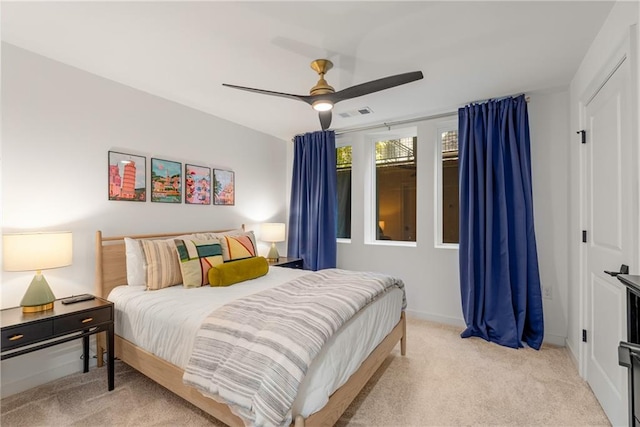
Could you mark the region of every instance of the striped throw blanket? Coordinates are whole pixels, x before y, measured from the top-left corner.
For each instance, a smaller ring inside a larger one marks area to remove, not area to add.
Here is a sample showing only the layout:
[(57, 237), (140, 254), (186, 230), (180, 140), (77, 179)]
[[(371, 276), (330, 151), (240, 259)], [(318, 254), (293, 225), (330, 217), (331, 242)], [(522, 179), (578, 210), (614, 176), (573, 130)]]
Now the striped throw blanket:
[[(192, 353), (183, 377), (184, 384), (193, 386), (204, 394), (228, 405), (236, 415), (242, 418), (247, 426), (283, 426), (291, 424), (291, 410), (298, 388), (314, 358), (328, 339), (357, 312), (393, 286), (405, 291), (403, 281), (382, 274), (357, 272), (337, 269), (327, 269), (305, 275), (277, 287), (239, 299), (216, 310), (203, 322), (197, 335)], [(403, 310), (407, 304), (403, 296)]]

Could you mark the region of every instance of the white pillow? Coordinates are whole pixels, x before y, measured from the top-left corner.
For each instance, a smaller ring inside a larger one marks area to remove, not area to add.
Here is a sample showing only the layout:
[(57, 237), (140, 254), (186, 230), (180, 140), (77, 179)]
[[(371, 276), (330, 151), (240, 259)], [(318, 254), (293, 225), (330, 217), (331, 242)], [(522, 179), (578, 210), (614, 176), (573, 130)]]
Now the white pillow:
[(124, 240), (125, 243), (126, 259), (127, 281), (128, 285), (135, 286), (146, 286), (146, 273), (144, 268), (145, 258), (142, 247), (139, 241), (131, 238), (125, 237)]

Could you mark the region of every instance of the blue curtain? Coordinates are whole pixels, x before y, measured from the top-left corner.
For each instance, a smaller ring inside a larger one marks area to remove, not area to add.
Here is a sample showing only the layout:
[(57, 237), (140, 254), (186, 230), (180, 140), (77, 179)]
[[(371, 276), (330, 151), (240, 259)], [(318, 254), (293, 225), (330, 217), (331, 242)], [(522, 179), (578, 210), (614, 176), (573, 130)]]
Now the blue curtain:
[(463, 312), (467, 328), (460, 336), (464, 337), (475, 336), (509, 347), (520, 348), (525, 343), (536, 349), (540, 348), (544, 334), (543, 313), (533, 214), (529, 126), (526, 99), (522, 95), (514, 98), (492, 100), (482, 104), (472, 104), (459, 110), (460, 240), (459, 244), (460, 278)]
[(296, 136), (294, 142), (294, 154), (288, 240), (288, 255), (303, 258), (304, 269), (317, 270), (336, 267), (337, 246), (336, 241), (337, 217), (337, 182), (335, 136), (334, 131), (319, 131)]

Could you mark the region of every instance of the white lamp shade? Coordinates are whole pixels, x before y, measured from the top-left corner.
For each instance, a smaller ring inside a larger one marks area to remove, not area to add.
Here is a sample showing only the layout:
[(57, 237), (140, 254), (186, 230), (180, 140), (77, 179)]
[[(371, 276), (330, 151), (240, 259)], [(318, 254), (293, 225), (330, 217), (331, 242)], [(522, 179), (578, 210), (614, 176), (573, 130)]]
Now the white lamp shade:
[(285, 223), (262, 223), (261, 226), (261, 240), (268, 242), (281, 242), (285, 240)]
[(72, 232), (39, 232), (33, 233), (7, 234), (3, 235), (3, 267), (5, 271), (26, 271), (41, 270), (68, 266), (72, 264)]

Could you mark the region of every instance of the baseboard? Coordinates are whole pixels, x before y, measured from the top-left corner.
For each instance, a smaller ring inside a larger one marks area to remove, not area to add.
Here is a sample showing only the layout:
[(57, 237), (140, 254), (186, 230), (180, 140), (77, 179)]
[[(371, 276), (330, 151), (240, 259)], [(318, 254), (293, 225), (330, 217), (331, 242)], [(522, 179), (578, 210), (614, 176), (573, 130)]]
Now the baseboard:
[[(81, 372), (83, 368), (83, 363), (81, 359), (82, 351), (81, 340), (71, 341), (71, 342), (44, 349), (12, 358), (3, 360), (0, 365), (1, 377), (0, 397), (4, 398), (12, 395), (47, 383), (75, 373)], [(97, 366), (96, 359), (92, 357), (89, 364), (90, 368)], [(95, 348), (91, 346), (91, 351)]]
[[(410, 317), (431, 321), (438, 323), (459, 327), (463, 329), (467, 326), (463, 319), (446, 316), (437, 315), (415, 310), (406, 310), (406, 314)], [(566, 337), (546, 333), (542, 342), (562, 347), (566, 346)]]
[(463, 328), (466, 326), (464, 320), (460, 318), (456, 318), (447, 316), (437, 315), (421, 311), (413, 310), (406, 310), (407, 316), (417, 318), (423, 320), (432, 321), (438, 323), (445, 324), (453, 326), (457, 326)]
[(580, 374), (582, 376), (581, 372), (580, 371), (580, 365), (578, 359), (577, 354), (568, 339), (565, 340), (565, 345), (568, 350), (569, 355), (576, 369)]
[(545, 333), (544, 337), (543, 342), (546, 343), (561, 347), (565, 347), (566, 345), (566, 338), (565, 336), (561, 336)]

